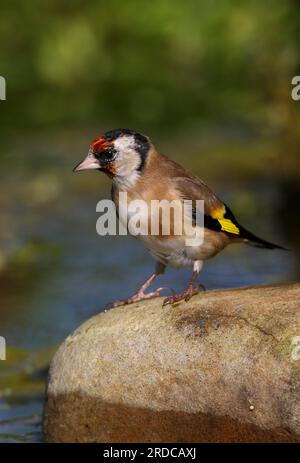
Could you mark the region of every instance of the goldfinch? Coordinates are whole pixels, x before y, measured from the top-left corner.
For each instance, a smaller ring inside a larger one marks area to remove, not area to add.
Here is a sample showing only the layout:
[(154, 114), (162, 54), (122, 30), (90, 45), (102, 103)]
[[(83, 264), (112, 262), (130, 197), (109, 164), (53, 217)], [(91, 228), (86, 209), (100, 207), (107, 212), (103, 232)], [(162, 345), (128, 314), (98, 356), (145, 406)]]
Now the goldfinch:
[[(183, 300), (187, 301), (200, 290), (196, 283), (198, 276), (202, 269), (204, 261), (214, 256), (224, 249), (229, 244), (240, 242), (267, 249), (286, 249), (282, 247), (259, 238), (241, 226), (228, 206), (219, 199), (201, 179), (185, 170), (182, 166), (158, 152), (148, 137), (129, 129), (117, 129), (106, 132), (95, 139), (91, 144), (87, 157), (74, 168), (75, 172), (91, 169), (95, 169), (108, 175), (112, 180), (112, 189), (111, 194), (118, 214), (120, 214), (120, 193), (126, 193), (128, 202), (138, 199), (144, 200), (147, 204), (154, 200), (183, 201), (190, 200), (194, 205), (197, 200), (204, 200), (204, 221), (202, 222), (203, 240), (199, 246), (188, 246), (184, 234), (177, 236), (174, 232), (174, 224), (168, 236), (162, 234), (137, 236), (149, 251), (156, 261), (156, 267), (154, 272), (134, 295), (125, 300), (113, 302), (112, 306), (123, 305), (159, 296), (164, 287), (148, 293), (146, 291), (158, 276), (163, 273), (167, 266), (180, 267), (189, 266), (193, 268), (191, 279), (186, 289), (181, 294), (173, 294), (165, 299), (163, 305), (176, 303)], [(193, 205), (191, 215), (195, 216), (195, 209)]]

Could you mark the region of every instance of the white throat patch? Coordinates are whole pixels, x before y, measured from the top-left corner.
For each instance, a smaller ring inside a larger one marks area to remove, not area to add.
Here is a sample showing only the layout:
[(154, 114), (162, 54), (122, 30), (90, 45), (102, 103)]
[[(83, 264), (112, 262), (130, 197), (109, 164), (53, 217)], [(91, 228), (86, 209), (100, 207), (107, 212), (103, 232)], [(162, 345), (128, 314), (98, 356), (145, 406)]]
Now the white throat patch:
[(133, 172), (129, 174), (126, 176), (115, 175), (113, 179), (113, 181), (121, 191), (125, 191), (130, 189), (134, 187), (140, 176), (140, 173), (137, 171), (133, 171)]

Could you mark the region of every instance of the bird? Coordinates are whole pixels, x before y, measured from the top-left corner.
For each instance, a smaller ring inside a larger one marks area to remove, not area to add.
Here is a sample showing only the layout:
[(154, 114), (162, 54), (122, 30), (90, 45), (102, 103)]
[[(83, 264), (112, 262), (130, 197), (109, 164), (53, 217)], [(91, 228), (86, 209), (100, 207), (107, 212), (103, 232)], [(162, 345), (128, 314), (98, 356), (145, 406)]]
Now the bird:
[[(193, 246), (188, 245), (184, 230), (181, 235), (174, 233), (174, 215), (169, 234), (161, 234), (161, 227), (162, 215), (159, 216), (159, 232), (153, 236), (151, 233), (140, 236), (136, 236), (148, 250), (156, 262), (154, 271), (134, 294), (126, 299), (113, 302), (110, 307), (126, 305), (135, 302), (160, 296), (165, 287), (147, 291), (159, 275), (163, 274), (168, 266), (179, 268), (188, 266), (192, 268), (192, 273), (190, 281), (184, 291), (177, 293), (172, 290), (172, 294), (164, 299), (163, 306), (189, 300), (200, 291), (201, 287), (197, 282), (205, 261), (215, 256), (222, 251), (229, 245), (235, 243), (243, 243), (261, 248), (286, 250), (286, 248), (262, 239), (246, 229), (239, 223), (231, 210), (207, 185), (203, 180), (188, 171), (178, 163), (158, 151), (148, 136), (142, 134), (131, 129), (115, 129), (103, 133), (91, 142), (86, 158), (74, 167), (73, 171), (96, 170), (104, 173), (112, 180), (111, 197), (116, 207), (117, 216), (121, 213), (120, 193), (126, 193), (127, 201), (143, 200), (148, 204), (152, 201), (170, 201), (177, 200), (181, 203), (185, 201), (191, 201), (190, 217), (193, 225), (201, 230), (203, 239), (201, 243)], [(197, 203), (199, 199), (203, 201), (204, 207), (201, 225), (197, 224)]]

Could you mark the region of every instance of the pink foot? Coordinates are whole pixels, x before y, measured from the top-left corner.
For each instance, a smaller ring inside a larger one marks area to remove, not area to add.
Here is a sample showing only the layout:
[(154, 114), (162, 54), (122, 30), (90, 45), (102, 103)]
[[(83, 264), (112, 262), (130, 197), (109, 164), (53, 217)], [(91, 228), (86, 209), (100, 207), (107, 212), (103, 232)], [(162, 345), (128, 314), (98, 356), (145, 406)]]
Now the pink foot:
[(187, 302), (188, 301), (195, 295), (199, 293), (200, 288), (204, 290), (206, 290), (205, 289), (203, 285), (197, 285), (197, 287), (193, 287), (192, 285), (189, 285), (187, 289), (183, 292), (178, 294), (173, 294), (173, 295), (166, 298), (163, 302), (163, 307), (170, 304), (170, 305), (183, 301)]
[(160, 296), (160, 293), (165, 290), (169, 290), (173, 292), (173, 294), (175, 293), (173, 289), (166, 287), (161, 287), (154, 291), (149, 293), (144, 293), (144, 291), (140, 291), (135, 294), (127, 299), (114, 301), (113, 303), (109, 303), (106, 308), (112, 308), (126, 305), (144, 300), (152, 299)]

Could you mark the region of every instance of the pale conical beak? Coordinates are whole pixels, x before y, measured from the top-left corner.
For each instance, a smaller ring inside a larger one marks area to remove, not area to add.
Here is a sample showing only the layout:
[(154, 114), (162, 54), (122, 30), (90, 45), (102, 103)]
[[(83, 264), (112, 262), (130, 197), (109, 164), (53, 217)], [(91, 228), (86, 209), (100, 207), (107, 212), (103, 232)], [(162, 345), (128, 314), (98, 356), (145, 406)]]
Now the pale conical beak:
[(100, 169), (101, 166), (100, 165), (99, 161), (95, 158), (94, 154), (90, 153), (89, 153), (86, 158), (74, 167), (73, 172), (78, 172), (78, 171), (94, 169)]

